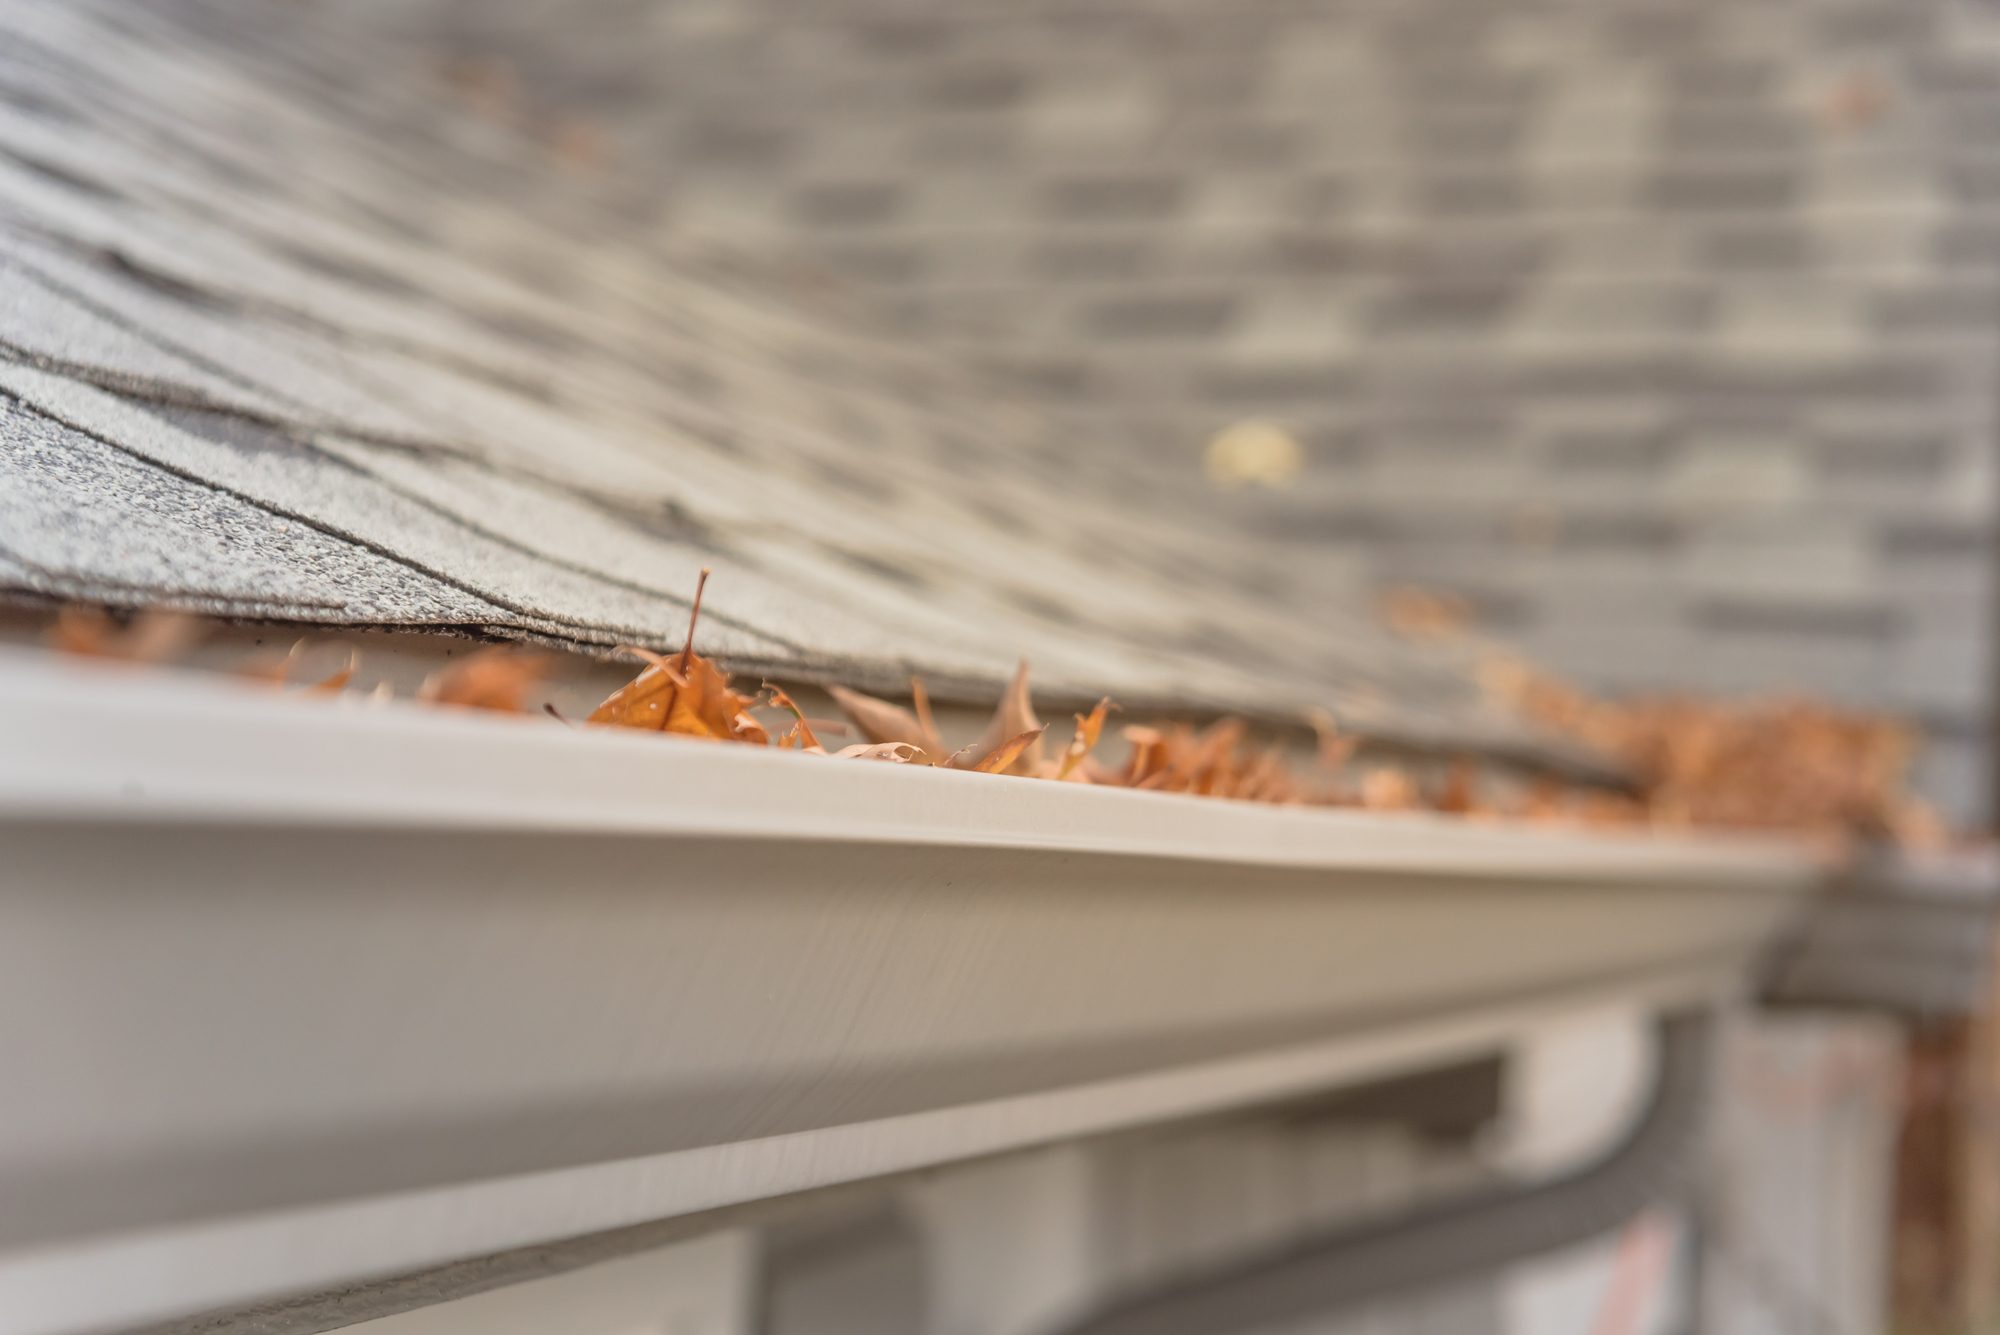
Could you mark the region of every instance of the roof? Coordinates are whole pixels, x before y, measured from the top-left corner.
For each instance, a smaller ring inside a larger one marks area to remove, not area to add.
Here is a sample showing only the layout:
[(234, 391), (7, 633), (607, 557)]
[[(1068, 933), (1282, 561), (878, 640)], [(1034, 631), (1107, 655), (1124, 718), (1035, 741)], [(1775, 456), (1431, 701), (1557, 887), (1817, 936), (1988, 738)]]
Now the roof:
[(478, 118), (446, 108), (392, 51), (334, 30), (278, 31), (118, 6), (28, 1), (0, 13), (0, 587), (33, 597), (183, 604), (222, 614), (329, 625), (449, 627), (591, 647), (678, 642), (699, 567), (715, 566), (702, 647), (740, 669), (881, 688), (920, 670), (941, 697), (991, 694), (1021, 655), (1052, 702), (1110, 692), (1133, 705), (1288, 716), (1322, 705), (1365, 730), (1457, 748), (1535, 749), (1541, 743), (1486, 700), (1465, 665), (1413, 649), (1339, 606), (1271, 597), (1294, 586), (1258, 531), (1222, 524), (1181, 480), (1095, 444), (1091, 426), (1040, 405), (1029, 392), (882, 331), (778, 261), (661, 239), (621, 219), (616, 192), (597, 192)]

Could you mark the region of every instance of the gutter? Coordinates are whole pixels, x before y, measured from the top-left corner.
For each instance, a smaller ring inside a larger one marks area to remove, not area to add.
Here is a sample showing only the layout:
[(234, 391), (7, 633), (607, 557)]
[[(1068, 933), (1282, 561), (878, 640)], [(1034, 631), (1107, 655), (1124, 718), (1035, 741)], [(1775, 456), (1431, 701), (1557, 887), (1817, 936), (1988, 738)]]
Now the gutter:
[(236, 1306), (830, 1185), (1393, 1075), (1493, 1051), (1551, 1014), (1612, 1001), (1679, 1010), (1742, 995), (1758, 958), (1815, 888), (1820, 870), (1789, 844), (1496, 827), (1427, 816), (1287, 809), (789, 754), (421, 707), (281, 694), (191, 674), (0, 652), (0, 914), (0, 1203), (0, 1332), (87, 1332)]

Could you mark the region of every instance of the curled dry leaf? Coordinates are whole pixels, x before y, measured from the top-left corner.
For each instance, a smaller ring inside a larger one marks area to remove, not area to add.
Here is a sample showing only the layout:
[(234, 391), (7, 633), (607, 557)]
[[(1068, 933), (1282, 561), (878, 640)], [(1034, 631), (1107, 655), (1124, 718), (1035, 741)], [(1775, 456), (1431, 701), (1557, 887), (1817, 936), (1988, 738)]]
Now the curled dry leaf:
[(418, 689), (417, 698), (427, 702), (506, 713), (531, 713), (528, 697), (545, 683), (550, 667), (548, 656), (504, 647), (492, 647), (480, 650), (429, 675)]
[[(1723, 701), (1662, 697), (1613, 701), (1593, 698), (1560, 681), (1517, 665), (1491, 679), (1500, 696), (1530, 718), (1613, 756), (1638, 779), (1635, 794), (1578, 791), (1559, 805), (1558, 817), (1588, 823), (1831, 832), (1922, 847), (1935, 836), (1927, 821), (1907, 818), (1906, 775), (1915, 743), (1911, 732), (1893, 720), (1843, 711), (1798, 699)], [(1531, 817), (1547, 813), (1552, 805), (1542, 794), (1523, 812)]]
[(749, 712), (753, 699), (731, 689), (729, 676), (711, 661), (693, 651), (694, 637), (709, 569), (703, 568), (693, 601), (686, 641), (677, 659), (671, 661), (644, 648), (625, 646), (620, 650), (644, 659), (649, 665), (630, 683), (616, 691), (595, 709), (587, 720), (592, 723), (761, 745), (769, 743), (768, 732)]
[(1149, 786), (1165, 769), (1165, 736), (1160, 730), (1134, 724), (1123, 729), (1123, 736), (1130, 748), (1124, 769), (1117, 774), (1116, 781), (1122, 786), (1140, 788)]
[[(282, 655), (272, 654), (254, 658), (237, 669), (237, 675), (279, 686), (289, 685), (310, 647), (310, 641), (301, 637)], [(301, 688), (305, 693), (322, 694), (335, 694), (346, 687), (359, 667), (359, 652), (350, 649), (346, 663), (327, 676)]]
[(673, 664), (662, 656), (637, 646), (619, 646), (618, 651), (643, 659), (650, 665), (629, 683), (615, 691), (588, 716), (588, 722), (650, 730), (663, 730), (676, 692), (687, 685), (686, 679)]
[(303, 688), (307, 692), (319, 694), (332, 694), (343, 690), (351, 680), (358, 669), (360, 660), (358, 651), (350, 650), (347, 663), (326, 677)]
[[(1033, 711), (1029, 685), (1029, 663), (1021, 660), (987, 728), (977, 741), (952, 757), (949, 763), (954, 767), (975, 769), (985, 772), (1007, 772), (1018, 765), (1020, 772), (1039, 773), (1044, 766), (1040, 744), (1042, 724)], [(1027, 734), (1032, 734), (1022, 748), (996, 769), (985, 764), (993, 755)]]
[(894, 763), (912, 763), (920, 761), (924, 755), (920, 749), (908, 742), (886, 742), (857, 744), (846, 747), (835, 753), (836, 757), (888, 761)]
[(1307, 795), (1293, 775), (1281, 749), (1274, 746), (1259, 754), (1244, 765), (1229, 796), (1242, 800), (1279, 804), (1297, 803), (1307, 800)]
[(753, 703), (753, 698), (731, 690), (728, 676), (710, 660), (694, 655), (690, 657), (687, 685), (676, 691), (665, 731), (761, 745), (768, 743), (767, 731), (748, 711)]
[(1374, 768), (1365, 775), (1361, 787), (1361, 805), (1371, 810), (1411, 810), (1421, 805), (1416, 785), (1409, 775), (1403, 771), (1385, 768)]
[[(827, 688), (836, 702), (871, 744), (904, 743), (916, 751), (915, 761), (948, 767), (993, 772), (1040, 774), (1045, 767), (1039, 749), (1042, 727), (1034, 714), (1028, 694), (1028, 664), (1022, 661), (981, 739), (955, 752), (948, 750), (932, 716), (928, 696), (920, 680), (912, 679), (914, 711), (866, 694), (837, 686)], [(993, 760), (1004, 751), (1005, 760)]]
[(1480, 800), (1477, 791), (1477, 777), (1475, 768), (1471, 762), (1462, 758), (1453, 761), (1436, 790), (1430, 794), (1428, 804), (1433, 810), (1451, 814), (1470, 814), (1480, 806)]
[(1329, 770), (1338, 771), (1345, 767), (1352, 758), (1358, 746), (1359, 739), (1341, 731), (1333, 715), (1325, 709), (1314, 709), (1307, 716), (1316, 736), (1317, 756), (1320, 764)]
[(1039, 726), (1007, 740), (971, 767), (975, 772), (1005, 774), (1023, 755), (1025, 751), (1039, 741), (1045, 728)]
[[(907, 743), (929, 756), (941, 756), (947, 753), (934, 725), (909, 710), (860, 692), (837, 686), (828, 686), (828, 692), (868, 742), (878, 744), (896, 742)], [(924, 713), (928, 714), (928, 699), (924, 703)]]
[(795, 748), (806, 751), (823, 753), (824, 748), (802, 710), (788, 694), (780, 688), (766, 683), (765, 688), (774, 706), (785, 709), (793, 715), (796, 721), (793, 727), (775, 741), (775, 745), (785, 748)]
[(123, 627), (109, 613), (98, 607), (76, 605), (61, 608), (46, 638), (51, 647), (63, 653), (150, 663), (166, 662), (183, 654), (201, 640), (205, 626), (198, 617), (177, 611), (145, 609), (133, 615)]
[(263, 653), (250, 658), (235, 669), (235, 675), (249, 679), (281, 685), (287, 682), (306, 649), (308, 641), (300, 637), (284, 653)]
[(1088, 771), (1081, 769), (1082, 764), (1098, 743), (1109, 711), (1116, 707), (1109, 697), (1101, 698), (1087, 715), (1075, 715), (1076, 729), (1060, 762), (1055, 777), (1059, 780), (1081, 779), (1091, 781)]

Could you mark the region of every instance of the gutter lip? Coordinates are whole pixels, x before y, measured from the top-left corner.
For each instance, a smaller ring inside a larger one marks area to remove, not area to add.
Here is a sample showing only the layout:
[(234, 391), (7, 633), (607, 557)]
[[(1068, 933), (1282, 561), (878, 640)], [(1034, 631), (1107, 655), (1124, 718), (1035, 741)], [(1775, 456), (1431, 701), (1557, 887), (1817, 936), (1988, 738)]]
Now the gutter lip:
[(0, 803), (0, 827), (21, 823), (323, 828), (639, 836), (1021, 851), (1190, 861), (1301, 870), (1430, 873), (1476, 880), (1527, 876), (1564, 882), (1674, 879), (1792, 893), (1825, 879), (1829, 864), (1802, 841), (1728, 833), (1680, 834), (1481, 822), (1431, 813), (1290, 807), (811, 756), (754, 747), (633, 733), (398, 701), (306, 697), (201, 673), (0, 649)]

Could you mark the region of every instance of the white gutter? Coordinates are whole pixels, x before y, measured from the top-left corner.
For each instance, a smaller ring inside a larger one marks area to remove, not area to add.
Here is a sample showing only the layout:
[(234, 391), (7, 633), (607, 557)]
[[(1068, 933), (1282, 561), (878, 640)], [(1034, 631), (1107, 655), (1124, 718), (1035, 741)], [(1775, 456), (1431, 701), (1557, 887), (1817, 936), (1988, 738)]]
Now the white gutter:
[(0, 653), (0, 1331), (89, 1331), (338, 1284), (654, 1219), (1416, 1068), (1492, 1048), (1552, 1011), (1613, 1000), (1676, 1007), (1738, 992), (1757, 953), (1817, 880), (1816, 869), (1790, 846), (1501, 828), (1421, 817), (1275, 808), (811, 757), (415, 707), (283, 696), (212, 678)]

